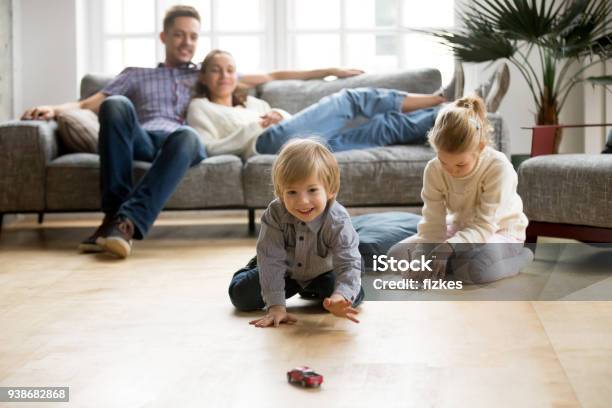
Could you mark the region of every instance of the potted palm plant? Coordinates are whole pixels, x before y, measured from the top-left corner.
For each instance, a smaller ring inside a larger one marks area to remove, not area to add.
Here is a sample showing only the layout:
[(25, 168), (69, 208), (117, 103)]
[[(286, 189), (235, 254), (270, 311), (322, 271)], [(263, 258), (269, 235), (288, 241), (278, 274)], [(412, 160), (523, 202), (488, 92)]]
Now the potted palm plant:
[[(451, 49), (457, 58), (465, 62), (493, 62), (500, 59), (505, 59), (515, 66), (528, 84), (536, 109), (536, 125), (558, 124), (558, 117), (572, 88), (584, 79), (584, 73), (590, 67), (612, 58), (612, 30), (608, 29), (612, 15), (612, 2), (608, 0), (573, 0), (569, 1), (547, 0), (472, 0), (458, 5), (458, 18), (463, 22), (458, 29), (427, 29), (418, 31), (434, 36), (443, 44)], [(558, 151), (561, 135), (559, 131), (555, 140), (555, 151)]]

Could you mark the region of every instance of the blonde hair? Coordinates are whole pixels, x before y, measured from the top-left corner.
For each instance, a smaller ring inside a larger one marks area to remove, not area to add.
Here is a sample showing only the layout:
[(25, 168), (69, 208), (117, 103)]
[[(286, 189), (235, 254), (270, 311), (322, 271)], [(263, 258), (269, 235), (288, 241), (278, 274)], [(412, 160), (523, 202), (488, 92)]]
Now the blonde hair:
[(484, 101), (479, 96), (473, 95), (456, 100), (453, 104), (449, 105), (440, 111), (437, 117), (433, 128), (429, 133), (428, 137), (430, 145), (436, 150), (451, 153), (461, 153), (479, 150), (480, 146), (491, 145), (491, 140), (489, 135), (492, 129), (486, 117), (486, 109)]
[(338, 193), (340, 185), (340, 171), (337, 160), (327, 147), (319, 141), (313, 138), (306, 139), (295, 139), (291, 140), (284, 145), (274, 163), (272, 170), (272, 178), (275, 194), (278, 198), (282, 200), (283, 191), (289, 186), (294, 183), (303, 181), (314, 174), (320, 179), (325, 188), (327, 193), (335, 195)]

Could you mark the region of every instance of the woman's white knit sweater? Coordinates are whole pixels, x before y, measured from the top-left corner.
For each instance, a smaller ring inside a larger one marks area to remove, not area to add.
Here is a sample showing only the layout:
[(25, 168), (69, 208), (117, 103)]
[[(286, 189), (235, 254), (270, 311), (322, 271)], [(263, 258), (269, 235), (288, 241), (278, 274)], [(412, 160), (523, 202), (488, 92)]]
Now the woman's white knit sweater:
[[(419, 241), (424, 242), (475, 243), (485, 243), (495, 234), (501, 234), (524, 241), (528, 221), (523, 211), (522, 201), (517, 192), (517, 175), (508, 159), (504, 154), (487, 146), (481, 153), (475, 167), (467, 176), (456, 178), (445, 172), (437, 157), (429, 161), (425, 169), (422, 197), (424, 203), (423, 212), (423, 219), (418, 226)], [(446, 236), (448, 224), (457, 232), (447, 240)]]
[(246, 101), (246, 106), (229, 107), (211, 102), (206, 98), (194, 98), (190, 103), (187, 113), (187, 124), (195, 129), (206, 149), (207, 155), (212, 156), (226, 154), (235, 154), (247, 158), (257, 153), (254, 146), (258, 136), (265, 130), (260, 126), (261, 115), (275, 110), (285, 119), (292, 115), (280, 109), (271, 109), (268, 103), (260, 99), (249, 96)]

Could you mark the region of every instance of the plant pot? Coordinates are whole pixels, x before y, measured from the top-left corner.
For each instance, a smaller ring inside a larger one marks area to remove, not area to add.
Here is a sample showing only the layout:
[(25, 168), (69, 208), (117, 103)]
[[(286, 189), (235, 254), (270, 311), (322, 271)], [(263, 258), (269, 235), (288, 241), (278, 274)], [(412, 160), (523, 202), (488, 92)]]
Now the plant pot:
[[(536, 119), (536, 125), (559, 125), (558, 115), (558, 111), (557, 102), (554, 98), (550, 99), (543, 96), (541, 102), (541, 106), (537, 114)], [(562, 129), (558, 128), (555, 133), (554, 144), (554, 153), (557, 154), (559, 150), (559, 148), (562, 138)]]

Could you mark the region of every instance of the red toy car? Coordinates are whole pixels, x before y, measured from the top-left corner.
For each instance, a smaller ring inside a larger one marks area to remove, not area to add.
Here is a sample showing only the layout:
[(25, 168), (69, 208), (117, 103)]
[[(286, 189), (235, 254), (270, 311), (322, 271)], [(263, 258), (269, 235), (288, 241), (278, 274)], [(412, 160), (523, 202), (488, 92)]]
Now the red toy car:
[(287, 373), (287, 379), (289, 383), (298, 383), (305, 387), (318, 387), (322, 384), (323, 380), (323, 376), (317, 373), (309, 367), (304, 366), (302, 367), (297, 367)]

